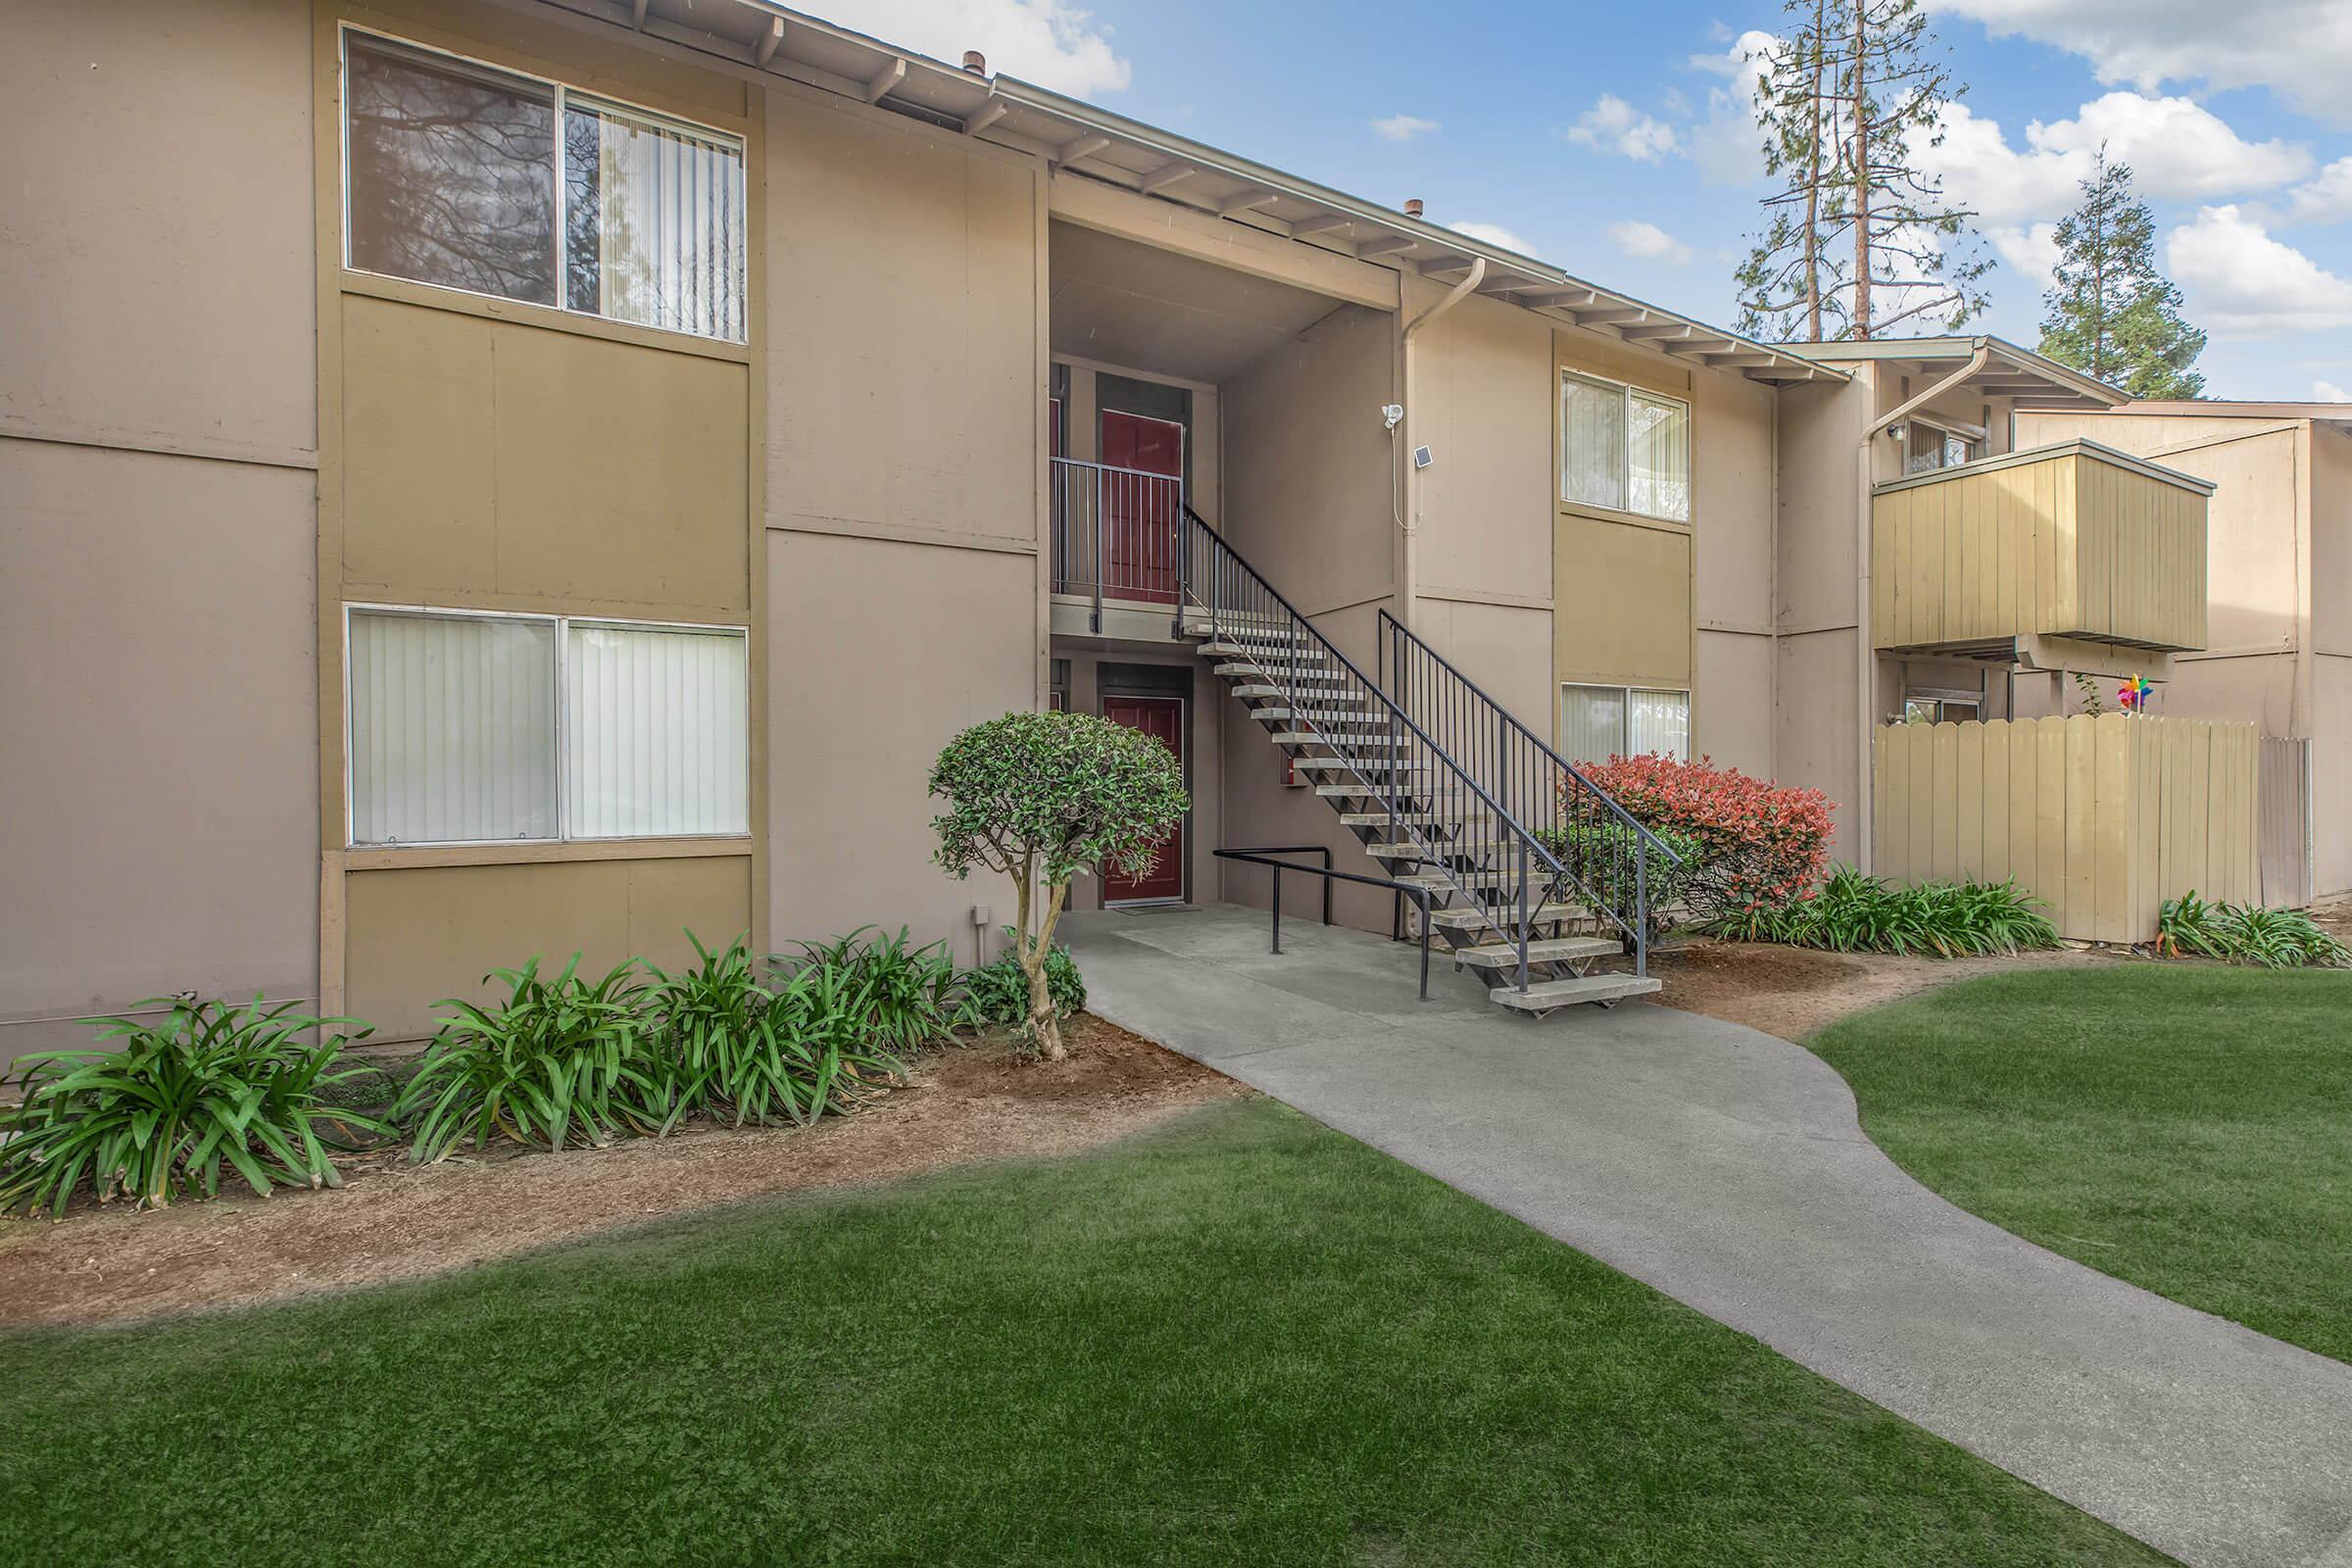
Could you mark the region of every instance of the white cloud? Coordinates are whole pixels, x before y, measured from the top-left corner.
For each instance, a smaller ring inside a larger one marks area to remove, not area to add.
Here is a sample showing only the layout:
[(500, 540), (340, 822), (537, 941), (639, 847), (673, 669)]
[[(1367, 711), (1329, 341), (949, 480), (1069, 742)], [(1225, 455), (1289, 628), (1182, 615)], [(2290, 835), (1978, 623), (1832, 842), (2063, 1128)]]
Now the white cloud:
[(990, 68), (1070, 95), (1085, 96), (1122, 90), (1131, 84), (1131, 65), (1111, 47), (1108, 28), (1095, 22), (1091, 13), (1063, 0), (834, 0), (822, 9), (829, 21), (954, 63), (966, 48), (984, 53)]
[(1609, 224), (1606, 233), (1624, 254), (1635, 259), (1659, 261), (1678, 266), (1688, 264), (1693, 255), (1690, 247), (1676, 239), (1654, 224), (1639, 220), (1624, 220)]
[(1440, 129), (1440, 122), (1406, 114), (1399, 114), (1371, 122), (1371, 127), (1382, 138), (1397, 142), (1403, 142)]
[(2352, 326), (2352, 282), (2323, 270), (2300, 251), (2270, 236), (2262, 224), (2235, 206), (2204, 207), (2193, 221), (2173, 230), (2167, 237), (2167, 271), (2186, 294), (2188, 318), (2222, 336), (2254, 337)]
[(2330, 0), (1933, 0), (1936, 11), (1981, 21), (1994, 36), (2021, 34), (2084, 56), (2102, 82), (2130, 83), (2152, 93), (2167, 81), (2202, 81), (2216, 88), (2266, 85), (2314, 114), (2340, 122), (2352, 121), (2352, 104), (2342, 86), (2352, 72), (2352, 7)]
[(2079, 202), (2079, 182), (2092, 172), (2096, 152), (2104, 144), (2110, 160), (2132, 165), (2139, 194), (2163, 200), (2200, 201), (2273, 188), (2304, 176), (2312, 167), (2308, 151), (2278, 139), (2249, 143), (2212, 113), (2185, 97), (2151, 98), (2132, 91), (2117, 91), (2082, 105), (2074, 120), (2028, 123), (2023, 151), (2010, 145), (1998, 122), (1977, 118), (1964, 103), (1947, 105), (1942, 113), (1940, 144), (1918, 146), (1921, 165), (1942, 178), (1947, 195), (1979, 212), (1988, 225), (2014, 224), (2066, 212)]
[(1533, 258), (1536, 253), (1532, 245), (1514, 231), (1502, 225), (1476, 221), (1464, 221), (1447, 224), (1450, 229), (1482, 242)]
[(2001, 260), (2030, 282), (2035, 291), (2046, 291), (2055, 281), (2054, 271), (2059, 256), (2055, 222), (2043, 221), (2027, 224), (1984, 227), (1984, 235)]
[(1706, 95), (1707, 117), (1688, 132), (1689, 151), (1706, 184), (1747, 184), (1764, 176), (1758, 81), (1765, 60), (1781, 42), (1773, 34), (1751, 28), (1731, 41), (1722, 52), (1690, 55), (1688, 68), (1723, 78), (1723, 85), (1710, 85)]
[(1679, 150), (1675, 127), (1636, 109), (1624, 100), (1606, 93), (1565, 132), (1569, 141), (1610, 152), (1638, 161), (1654, 162)]
[(2331, 162), (2314, 178), (2291, 192), (2290, 220), (2298, 222), (2330, 223), (2352, 219), (2352, 155)]
[(2311, 397), (2314, 401), (2335, 403), (2352, 403), (2352, 393), (2324, 378), (2313, 380), (2311, 387)]

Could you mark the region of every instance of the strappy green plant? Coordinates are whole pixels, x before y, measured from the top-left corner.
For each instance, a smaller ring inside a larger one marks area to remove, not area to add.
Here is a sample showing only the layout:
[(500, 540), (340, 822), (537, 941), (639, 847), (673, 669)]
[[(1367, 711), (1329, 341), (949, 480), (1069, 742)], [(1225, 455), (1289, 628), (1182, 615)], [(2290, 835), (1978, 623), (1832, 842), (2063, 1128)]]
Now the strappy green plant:
[(1932, 882), (1899, 888), (1849, 868), (1839, 868), (1817, 893), (1781, 905), (1744, 910), (1700, 928), (1726, 940), (1777, 943), (1851, 953), (1874, 952), (1945, 957), (2008, 954), (2059, 946), (2057, 929), (2030, 896), (2009, 879), (1998, 883)]
[(331, 1152), (356, 1150), (392, 1133), (385, 1123), (330, 1097), (331, 1090), (372, 1069), (341, 1064), (343, 1051), (371, 1031), (358, 1020), (305, 1015), (288, 1003), (267, 1007), (258, 997), (243, 1006), (219, 1000), (156, 999), (133, 1009), (164, 1008), (161, 1018), (109, 1017), (84, 1020), (101, 1031), (89, 1048), (21, 1056), (23, 1102), (0, 1122), (0, 1206), (60, 1215), (74, 1193), (85, 1186), (103, 1202), (126, 1197), (142, 1207), (161, 1206), (181, 1196), (217, 1197), (224, 1167), (265, 1198), (274, 1187), (340, 1187)]
[(2193, 890), (2161, 906), (2155, 951), (2162, 956), (2178, 956), (2192, 954), (2229, 962), (2253, 964), (2270, 968), (2352, 966), (2352, 952), (2300, 911), (2204, 901)]
[(685, 1104), (662, 1077), (641, 1006), (644, 991), (637, 959), (623, 961), (592, 984), (578, 974), (578, 953), (554, 979), (542, 978), (536, 956), (517, 969), (499, 969), (484, 978), (504, 983), (509, 995), (493, 1008), (452, 998), (436, 1004), (453, 1010), (404, 1092), (397, 1113), (405, 1124), (414, 1117), (412, 1156), (418, 1164), (442, 1159), (469, 1136), (478, 1150), (496, 1134), (554, 1152), (574, 1143), (602, 1147), (624, 1132), (664, 1130), (685, 1113)]
[(957, 989), (956, 968), (943, 941), (916, 948), (906, 927), (889, 936), (868, 925), (828, 943), (801, 943), (797, 956), (770, 959), (780, 971), (797, 973), (813, 968), (837, 970), (845, 978), (846, 988), (839, 993), (843, 1004), (863, 1020), (868, 1034), (891, 1054), (909, 1055), (948, 1040), (956, 1029), (976, 1021)]

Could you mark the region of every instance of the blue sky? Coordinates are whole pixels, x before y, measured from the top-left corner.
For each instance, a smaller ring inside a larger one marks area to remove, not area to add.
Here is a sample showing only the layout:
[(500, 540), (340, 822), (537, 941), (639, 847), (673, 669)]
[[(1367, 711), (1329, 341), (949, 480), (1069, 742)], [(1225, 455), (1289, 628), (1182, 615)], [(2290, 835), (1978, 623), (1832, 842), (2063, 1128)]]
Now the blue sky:
[[(1434, 221), (1468, 224), (1577, 273), (1711, 321), (1735, 316), (1730, 272), (1757, 221), (1761, 180), (1741, 55), (1784, 21), (1778, 4), (1658, 0), (1631, 8), (1539, 3), (1273, 5), (1207, 0), (809, 0), (817, 14), (947, 59), (980, 46), (993, 67), (1393, 206), (1419, 195)], [(2352, 0), (1933, 0), (1932, 23), (1966, 92), (1934, 158), (1951, 195), (1982, 211), (1986, 246), (1998, 260), (1985, 328), (2030, 345), (2037, 340), (2049, 233), (2098, 144), (2134, 166), (2158, 219), (2158, 260), (2187, 292), (2187, 315), (2213, 335), (2202, 364), (2211, 397), (2351, 398), (2352, 325)]]

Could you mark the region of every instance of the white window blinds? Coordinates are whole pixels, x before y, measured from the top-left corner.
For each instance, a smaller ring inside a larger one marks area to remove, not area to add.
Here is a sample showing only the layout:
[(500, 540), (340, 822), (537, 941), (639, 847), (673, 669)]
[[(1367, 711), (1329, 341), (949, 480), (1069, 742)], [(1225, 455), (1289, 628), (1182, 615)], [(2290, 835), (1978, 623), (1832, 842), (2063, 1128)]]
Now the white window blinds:
[(565, 107), (567, 301), (571, 308), (611, 318), (733, 341), (744, 339), (744, 161), (739, 146), (570, 98)]
[(1561, 391), (1561, 497), (1567, 502), (1615, 510), (1625, 508), (1626, 410), (1624, 387), (1563, 372)]
[(553, 838), (558, 832), (556, 727), (556, 628), (552, 621), (354, 612), (350, 624), (350, 744), (352, 843), (382, 845)]
[(568, 624), (565, 656), (568, 835), (577, 838), (742, 834), (749, 830), (746, 639), (740, 634), (574, 623)]
[(1631, 395), (1630, 478), (1626, 510), (1660, 518), (1687, 522), (1690, 516), (1690, 416), (1687, 405), (1635, 391)]
[(1623, 688), (1573, 686), (1562, 687), (1560, 738), (1560, 753), (1572, 763), (1603, 762), (1625, 753), (1625, 722), (1626, 695)]
[(1690, 698), (1688, 692), (1639, 689), (1629, 692), (1627, 755), (1638, 756), (1656, 754), (1687, 761), (1690, 756)]

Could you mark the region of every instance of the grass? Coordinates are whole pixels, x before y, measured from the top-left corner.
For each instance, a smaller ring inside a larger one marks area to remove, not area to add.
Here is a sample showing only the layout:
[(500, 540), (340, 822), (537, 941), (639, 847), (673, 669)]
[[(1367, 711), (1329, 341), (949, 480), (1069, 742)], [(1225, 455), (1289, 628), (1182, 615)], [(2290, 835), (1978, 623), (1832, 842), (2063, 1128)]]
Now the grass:
[(2041, 1246), (2156, 1293), (2336, 1358), (2352, 1362), (2352, 975), (2150, 964), (2004, 975), (1972, 980), (1834, 1024), (1811, 1043), (1854, 1087), (1865, 1130), (1905, 1171), (1957, 1204)]
[(892, 1188), (745, 1206), (415, 1286), (129, 1330), (0, 1339), (0, 1448), (14, 1448), (0, 1541), (34, 1544), (47, 1561), (481, 1563), (1326, 1564), (1998, 1565), (2163, 1562), (2107, 1527), (1559, 1244), (1268, 1101), (1218, 1108), (1096, 1155), (975, 1170)]

